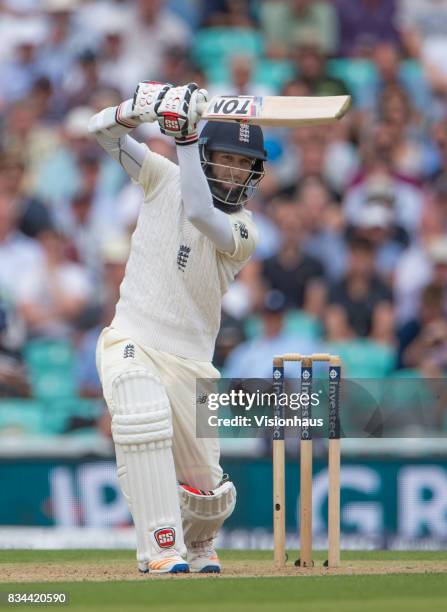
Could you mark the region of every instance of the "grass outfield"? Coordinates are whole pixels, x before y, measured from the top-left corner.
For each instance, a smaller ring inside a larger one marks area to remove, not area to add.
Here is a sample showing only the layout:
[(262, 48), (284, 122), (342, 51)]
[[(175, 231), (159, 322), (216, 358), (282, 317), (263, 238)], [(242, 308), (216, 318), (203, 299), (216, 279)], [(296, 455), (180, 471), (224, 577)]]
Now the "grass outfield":
[[(147, 577), (134, 574), (135, 563), (133, 551), (70, 550), (66, 551), (0, 550), (0, 592), (66, 592), (71, 600), (68, 606), (51, 605), (48, 609), (102, 611), (165, 611), (268, 612), (278, 609), (282, 612), (294, 611), (319, 612), (409, 612), (425, 610), (432, 612), (447, 610), (447, 552), (347, 552), (342, 555), (344, 572), (362, 570), (357, 575), (324, 575), (326, 571), (320, 567), (325, 553), (315, 553), (316, 570), (296, 570), (290, 562), (287, 569), (292, 575), (279, 576), (272, 572), (272, 553), (268, 551), (220, 551), (225, 573), (221, 576), (195, 577)], [(82, 580), (82, 572), (90, 569), (97, 573), (111, 574), (105, 580)], [(47, 582), (25, 582), (33, 572), (34, 568), (45, 571)], [(270, 574), (248, 577), (246, 572), (247, 568), (269, 569)], [(124, 580), (115, 580), (113, 574), (124, 569), (130, 573)], [(9, 572), (21, 573), (16, 582), (4, 582)], [(14, 605), (18, 610), (36, 610), (36, 605)], [(71, 573), (74, 581), (66, 581)], [(52, 581), (53, 574), (57, 574), (57, 581)]]

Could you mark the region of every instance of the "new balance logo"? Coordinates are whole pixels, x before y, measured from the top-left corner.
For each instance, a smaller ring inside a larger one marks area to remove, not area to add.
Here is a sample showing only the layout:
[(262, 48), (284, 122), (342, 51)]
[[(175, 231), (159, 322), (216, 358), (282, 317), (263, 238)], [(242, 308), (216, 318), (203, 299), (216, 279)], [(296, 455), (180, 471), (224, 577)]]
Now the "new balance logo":
[(235, 228), (238, 229), (239, 229), (240, 234), (243, 239), (248, 239), (248, 230), (245, 224), (241, 222), (235, 224)]
[(181, 245), (178, 252), (177, 257), (177, 266), (179, 270), (183, 271), (185, 270), (188, 259), (191, 249), (191, 248), (185, 245)]
[(132, 344), (127, 344), (124, 349), (124, 353), (123, 357), (126, 358), (134, 358), (135, 356), (135, 346)]

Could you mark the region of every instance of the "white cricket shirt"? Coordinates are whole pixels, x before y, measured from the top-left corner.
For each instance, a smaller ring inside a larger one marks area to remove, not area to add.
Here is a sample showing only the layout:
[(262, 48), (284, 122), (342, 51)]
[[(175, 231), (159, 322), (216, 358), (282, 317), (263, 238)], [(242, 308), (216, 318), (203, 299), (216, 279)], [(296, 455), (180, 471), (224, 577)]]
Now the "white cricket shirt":
[(112, 326), (126, 333), (141, 345), (199, 361), (211, 361), (216, 338), (220, 326), (221, 298), (236, 275), (253, 253), (257, 240), (257, 231), (249, 211), (243, 210), (230, 215), (236, 247), (234, 253), (219, 252), (213, 242), (193, 226), (186, 217), (180, 193), (180, 172), (178, 166), (162, 156), (148, 150), (138, 180), (144, 191), (144, 201), (131, 242), (131, 250)]

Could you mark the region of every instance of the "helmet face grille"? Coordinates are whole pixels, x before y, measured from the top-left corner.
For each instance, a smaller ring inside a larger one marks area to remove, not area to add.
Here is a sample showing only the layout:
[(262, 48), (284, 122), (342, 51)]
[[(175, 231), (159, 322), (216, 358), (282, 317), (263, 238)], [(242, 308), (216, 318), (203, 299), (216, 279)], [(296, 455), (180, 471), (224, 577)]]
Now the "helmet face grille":
[[(216, 207), (228, 213), (235, 212), (241, 209), (246, 202), (253, 196), (264, 175), (263, 161), (266, 159), (262, 131), (259, 127), (246, 124), (208, 122), (202, 131), (199, 141), (199, 147), (202, 166), (210, 188)], [(240, 170), (240, 168), (211, 161), (212, 152), (229, 153), (252, 159), (250, 171), (243, 183), (234, 176), (235, 172)], [(226, 180), (216, 177), (216, 168), (225, 168)]]
[[(252, 166), (245, 181), (241, 183), (233, 176), (235, 169), (237, 172), (240, 168), (224, 164), (217, 163), (210, 160), (208, 152), (204, 146), (201, 152), (202, 167), (208, 182), (213, 198), (229, 209), (224, 212), (234, 212), (242, 207), (254, 194), (265, 173), (263, 167), (263, 162), (257, 159), (253, 159)], [(229, 181), (216, 177), (213, 172), (214, 168), (224, 168), (229, 175)]]

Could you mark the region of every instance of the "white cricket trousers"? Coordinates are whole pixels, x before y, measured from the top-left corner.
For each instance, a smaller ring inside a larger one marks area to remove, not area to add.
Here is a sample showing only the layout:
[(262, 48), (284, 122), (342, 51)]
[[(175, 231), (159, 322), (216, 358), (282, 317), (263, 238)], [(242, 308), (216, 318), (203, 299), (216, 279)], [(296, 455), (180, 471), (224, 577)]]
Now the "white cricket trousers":
[(219, 463), (220, 455), (219, 440), (215, 438), (196, 438), (196, 378), (220, 378), (220, 373), (211, 363), (194, 361), (150, 348), (142, 346), (115, 328), (106, 327), (100, 335), (97, 346), (96, 360), (98, 371), (103, 388), (104, 397), (111, 413), (112, 382), (116, 377), (139, 366), (158, 376), (164, 387), (170, 402), (173, 430), (172, 450), (176, 473), (177, 481), (199, 489), (209, 490), (215, 488), (221, 480), (223, 473)]

